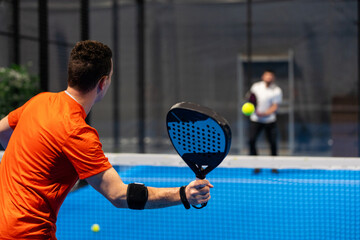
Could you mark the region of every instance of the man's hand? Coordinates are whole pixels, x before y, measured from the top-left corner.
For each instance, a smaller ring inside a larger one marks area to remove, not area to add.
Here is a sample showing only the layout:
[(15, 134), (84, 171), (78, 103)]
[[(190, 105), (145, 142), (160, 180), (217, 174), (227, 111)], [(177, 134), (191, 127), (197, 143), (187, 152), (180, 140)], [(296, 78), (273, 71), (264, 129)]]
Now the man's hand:
[(260, 112), (256, 110), (256, 115), (259, 117), (264, 117), (268, 116), (277, 111), (278, 107), (278, 104), (274, 103), (273, 103), (269, 109), (266, 109), (268, 110), (264, 112)]
[(195, 180), (188, 184), (185, 190), (185, 192), (188, 202), (192, 205), (197, 205), (208, 202), (211, 198), (210, 193), (210, 188), (213, 188), (213, 186), (208, 180), (204, 179), (205, 180), (201, 180), (197, 179), (199, 180)]

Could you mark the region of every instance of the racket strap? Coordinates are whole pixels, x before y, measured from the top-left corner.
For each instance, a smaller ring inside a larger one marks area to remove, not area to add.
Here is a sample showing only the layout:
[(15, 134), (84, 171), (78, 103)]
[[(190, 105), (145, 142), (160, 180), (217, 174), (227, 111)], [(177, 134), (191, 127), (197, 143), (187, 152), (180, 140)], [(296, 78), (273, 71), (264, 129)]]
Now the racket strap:
[(180, 197), (183, 204), (185, 208), (186, 209), (190, 209), (190, 204), (187, 199), (186, 196), (185, 190), (186, 186), (182, 186), (181, 188), (180, 186)]
[(193, 205), (192, 206), (197, 209), (201, 209), (207, 205), (207, 202), (203, 203), (202, 203), (200, 207)]

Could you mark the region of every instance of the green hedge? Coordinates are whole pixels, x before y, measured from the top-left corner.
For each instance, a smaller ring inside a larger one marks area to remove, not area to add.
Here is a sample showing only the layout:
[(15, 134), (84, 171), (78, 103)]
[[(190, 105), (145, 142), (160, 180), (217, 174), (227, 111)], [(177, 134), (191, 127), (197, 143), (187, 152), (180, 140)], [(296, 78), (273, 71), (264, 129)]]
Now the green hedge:
[(11, 111), (21, 106), (28, 100), (35, 95), (40, 92), (40, 81), (38, 76), (29, 73), (27, 67), (18, 65), (13, 65), (7, 68), (0, 68), (0, 118), (4, 117)]

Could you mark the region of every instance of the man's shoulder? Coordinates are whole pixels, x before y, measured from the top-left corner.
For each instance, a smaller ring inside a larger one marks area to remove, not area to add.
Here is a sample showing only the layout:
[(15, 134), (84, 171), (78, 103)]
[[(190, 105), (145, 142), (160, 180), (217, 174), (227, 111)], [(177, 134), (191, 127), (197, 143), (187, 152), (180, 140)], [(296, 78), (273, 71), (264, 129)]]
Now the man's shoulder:
[(260, 86), (264, 84), (264, 82), (262, 81), (256, 81), (258, 82), (254, 82), (253, 85), (254, 86)]
[(42, 93), (38, 93), (35, 97), (39, 97), (50, 96), (54, 96), (60, 93), (50, 92), (40, 92)]
[(276, 84), (274, 86), (274, 91), (276, 91), (278, 93), (282, 93), (282, 89)]
[(56, 96), (60, 93), (48, 92), (43, 92), (39, 93), (31, 98), (30, 100), (34, 101), (35, 100), (44, 101), (44, 99), (48, 99)]
[(263, 86), (264, 86), (263, 81), (260, 81), (253, 83), (251, 88), (253, 89), (257, 89)]
[(271, 82), (270, 88), (271, 90), (276, 91), (282, 91), (280, 87), (280, 86), (273, 82), (272, 84)]

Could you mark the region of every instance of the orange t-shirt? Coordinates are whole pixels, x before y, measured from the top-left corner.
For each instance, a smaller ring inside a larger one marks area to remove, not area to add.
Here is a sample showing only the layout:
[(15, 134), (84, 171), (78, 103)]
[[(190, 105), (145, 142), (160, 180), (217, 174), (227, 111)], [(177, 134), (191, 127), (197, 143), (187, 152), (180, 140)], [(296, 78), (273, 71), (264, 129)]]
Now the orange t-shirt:
[(78, 179), (84, 179), (109, 169), (111, 165), (103, 152), (97, 131), (85, 123), (86, 114), (82, 106), (64, 92), (59, 93), (42, 93), (34, 97), (21, 107), (11, 112), (8, 116), (9, 124), (14, 130), (0, 164), (0, 239), (55, 239), (56, 222), (59, 209), (65, 198)]

